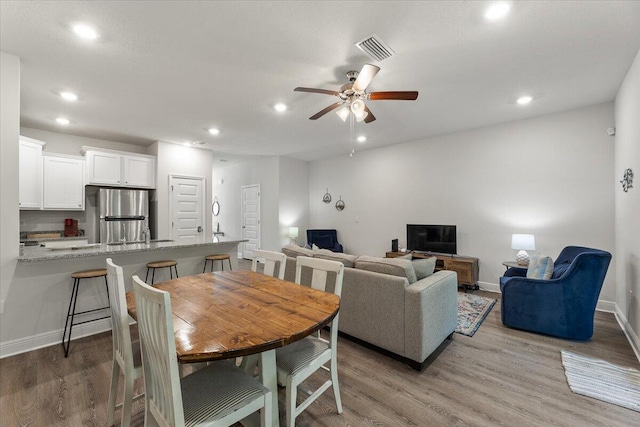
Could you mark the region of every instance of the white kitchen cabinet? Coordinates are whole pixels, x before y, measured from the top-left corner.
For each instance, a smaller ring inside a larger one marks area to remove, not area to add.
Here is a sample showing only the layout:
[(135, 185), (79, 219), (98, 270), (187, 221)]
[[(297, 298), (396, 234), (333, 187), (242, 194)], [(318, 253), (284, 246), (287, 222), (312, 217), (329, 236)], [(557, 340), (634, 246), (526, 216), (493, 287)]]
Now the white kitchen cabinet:
[(43, 158), (43, 210), (84, 210), (85, 191), (84, 184), (85, 170), (84, 172), (85, 161), (83, 158), (75, 156), (51, 155), (45, 155)]
[(156, 160), (154, 156), (103, 149), (92, 147), (82, 147), (81, 153), (85, 154), (86, 162), (86, 185), (108, 185), (116, 187), (156, 188)]
[(19, 171), (18, 175), (19, 195), (19, 209), (23, 210), (42, 209), (42, 152), (45, 142), (22, 136), (19, 137)]
[(122, 170), (121, 166), (122, 160), (122, 156), (113, 152), (93, 151), (88, 151), (86, 155), (87, 175), (87, 184), (104, 185), (109, 185), (118, 186), (122, 184), (121, 179), (121, 174)]

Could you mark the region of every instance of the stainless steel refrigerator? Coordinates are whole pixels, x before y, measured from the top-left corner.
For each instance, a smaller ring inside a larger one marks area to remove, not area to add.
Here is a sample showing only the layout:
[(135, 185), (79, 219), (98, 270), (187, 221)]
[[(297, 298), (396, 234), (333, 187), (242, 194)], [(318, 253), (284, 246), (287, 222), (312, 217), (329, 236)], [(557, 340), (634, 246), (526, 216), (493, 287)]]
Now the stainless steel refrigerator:
[(100, 233), (100, 243), (137, 242), (144, 242), (145, 238), (144, 231), (148, 229), (149, 201), (148, 190), (112, 189), (100, 189), (98, 194)]

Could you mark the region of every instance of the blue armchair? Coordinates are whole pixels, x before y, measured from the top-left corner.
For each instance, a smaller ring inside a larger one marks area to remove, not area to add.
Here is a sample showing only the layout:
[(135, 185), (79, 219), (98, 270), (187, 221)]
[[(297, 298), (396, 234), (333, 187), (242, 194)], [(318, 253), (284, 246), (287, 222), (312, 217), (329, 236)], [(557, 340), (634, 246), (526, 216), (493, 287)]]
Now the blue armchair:
[(525, 269), (509, 269), (500, 280), (502, 317), (503, 324), (510, 327), (568, 339), (589, 340), (593, 334), (594, 313), (599, 296), (612, 255), (605, 251), (583, 247), (569, 246), (563, 249), (554, 264), (554, 271), (551, 280), (527, 279)]
[(334, 229), (315, 229), (311, 230), (307, 230), (307, 243), (310, 247), (314, 244), (322, 249), (328, 249), (334, 252), (343, 252), (343, 246), (338, 242), (337, 237), (337, 231)]

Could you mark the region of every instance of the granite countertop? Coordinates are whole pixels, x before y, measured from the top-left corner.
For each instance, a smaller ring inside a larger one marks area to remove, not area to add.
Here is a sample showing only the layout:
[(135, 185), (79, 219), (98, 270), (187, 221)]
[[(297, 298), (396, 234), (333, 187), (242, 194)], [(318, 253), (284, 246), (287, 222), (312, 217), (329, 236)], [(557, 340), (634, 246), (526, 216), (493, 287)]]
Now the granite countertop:
[(129, 253), (134, 253), (177, 249), (184, 248), (190, 248), (202, 246), (214, 246), (223, 244), (247, 242), (247, 239), (240, 239), (229, 237), (221, 237), (217, 236), (214, 238), (197, 238), (178, 242), (169, 240), (152, 240), (150, 244), (140, 243), (110, 244), (105, 244), (79, 245), (73, 248), (46, 248), (38, 246), (25, 246), (23, 254), (16, 259), (21, 262), (31, 262), (90, 257), (94, 256), (117, 255)]

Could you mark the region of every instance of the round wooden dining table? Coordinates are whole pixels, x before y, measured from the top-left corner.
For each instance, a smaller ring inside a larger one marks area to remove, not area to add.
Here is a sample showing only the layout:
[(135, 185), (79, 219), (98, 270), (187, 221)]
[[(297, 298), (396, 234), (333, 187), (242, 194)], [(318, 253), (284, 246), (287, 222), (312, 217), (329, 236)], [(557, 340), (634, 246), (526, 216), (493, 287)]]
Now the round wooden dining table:
[[(340, 301), (338, 296), (251, 271), (240, 271), (236, 270), (201, 274), (177, 278), (169, 281), (155, 284), (155, 288), (168, 292), (170, 296), (177, 356), (180, 363), (205, 362), (259, 354), (260, 373), (264, 385), (272, 391), (272, 410), (274, 425), (278, 425), (278, 396), (276, 372), (275, 349), (297, 341), (328, 325), (338, 313)], [(135, 297), (132, 291), (127, 296), (128, 313), (136, 319)]]

